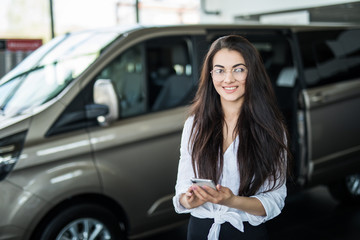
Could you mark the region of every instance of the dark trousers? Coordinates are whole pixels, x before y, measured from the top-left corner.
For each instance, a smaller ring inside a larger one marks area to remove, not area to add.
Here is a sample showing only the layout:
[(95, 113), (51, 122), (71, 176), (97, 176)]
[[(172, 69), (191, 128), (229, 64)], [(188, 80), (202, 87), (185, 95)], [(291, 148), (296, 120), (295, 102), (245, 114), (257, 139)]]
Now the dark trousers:
[[(226, 222), (221, 225), (219, 237), (219, 240), (240, 240), (244, 239), (249, 240), (265, 240), (269, 239), (268, 236), (267, 230), (264, 224), (257, 226), (252, 226), (247, 222), (243, 222), (244, 226), (244, 233), (235, 228), (234, 228), (230, 223)], [(211, 219), (201, 219), (191, 216), (188, 225), (187, 240), (206, 240), (210, 229), (215, 220)]]

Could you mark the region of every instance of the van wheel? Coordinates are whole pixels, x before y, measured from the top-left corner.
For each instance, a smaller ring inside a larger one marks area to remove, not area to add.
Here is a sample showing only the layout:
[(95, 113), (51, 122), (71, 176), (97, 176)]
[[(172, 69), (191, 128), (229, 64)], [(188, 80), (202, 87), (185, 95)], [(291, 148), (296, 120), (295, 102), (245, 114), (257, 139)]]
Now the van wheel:
[(329, 186), (329, 189), (332, 196), (338, 200), (343, 202), (360, 203), (360, 174), (354, 174), (346, 177), (344, 180), (337, 183)]
[(126, 239), (124, 231), (121, 230), (120, 223), (116, 217), (107, 209), (98, 205), (92, 204), (83, 204), (72, 206), (62, 211), (49, 221), (41, 235), (42, 236), (36, 239), (47, 240), (58, 240), (73, 239), (84, 240), (88, 239), (101, 240), (116, 239), (122, 240)]

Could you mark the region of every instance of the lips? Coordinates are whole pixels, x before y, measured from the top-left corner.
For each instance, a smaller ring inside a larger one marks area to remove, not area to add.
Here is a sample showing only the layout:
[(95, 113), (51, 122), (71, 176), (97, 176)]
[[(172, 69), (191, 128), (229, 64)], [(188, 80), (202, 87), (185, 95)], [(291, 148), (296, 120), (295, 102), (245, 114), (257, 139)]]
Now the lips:
[(238, 87), (236, 86), (226, 86), (228, 87), (223, 87), (223, 89), (224, 89), (226, 93), (232, 93), (236, 91)]

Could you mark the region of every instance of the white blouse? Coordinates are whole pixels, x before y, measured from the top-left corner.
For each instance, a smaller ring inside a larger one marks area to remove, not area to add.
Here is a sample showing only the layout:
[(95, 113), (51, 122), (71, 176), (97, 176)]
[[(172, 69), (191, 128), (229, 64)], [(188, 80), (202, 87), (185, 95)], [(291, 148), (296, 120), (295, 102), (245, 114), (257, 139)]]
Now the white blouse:
[[(251, 225), (256, 226), (279, 215), (284, 206), (284, 202), (287, 194), (286, 184), (285, 183), (280, 187), (270, 192), (262, 193), (270, 185), (266, 182), (261, 188), (255, 196), (250, 196), (260, 200), (266, 212), (266, 216), (256, 216), (234, 208), (230, 208), (225, 206), (208, 202), (194, 209), (187, 209), (180, 204), (180, 198), (181, 194), (185, 193), (192, 184), (190, 180), (194, 176), (194, 172), (191, 161), (191, 149), (189, 149), (189, 139), (194, 118), (193, 116), (187, 119), (184, 125), (181, 142), (180, 153), (180, 158), (179, 162), (177, 180), (175, 188), (176, 193), (173, 199), (173, 203), (176, 213), (189, 213), (193, 216), (199, 218), (213, 218), (214, 222), (209, 232), (208, 237), (209, 240), (216, 240), (219, 236), (221, 224), (225, 222), (228, 222), (240, 231), (244, 231), (243, 222), (249, 222)], [(237, 153), (239, 140), (237, 137), (232, 144), (228, 148), (224, 154), (224, 163), (222, 175), (219, 184), (226, 187), (230, 188), (234, 194), (237, 194), (240, 185), (239, 180), (240, 179), (237, 162)]]

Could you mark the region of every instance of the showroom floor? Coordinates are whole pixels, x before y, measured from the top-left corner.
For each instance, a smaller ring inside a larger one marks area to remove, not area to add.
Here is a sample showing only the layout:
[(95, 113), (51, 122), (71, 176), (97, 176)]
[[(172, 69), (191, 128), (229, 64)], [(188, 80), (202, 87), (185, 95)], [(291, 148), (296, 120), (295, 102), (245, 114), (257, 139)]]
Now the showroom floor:
[[(281, 215), (267, 223), (268, 230), (270, 234), (270, 239), (283, 240), (301, 240), (305, 239), (310, 240), (349, 240), (360, 239), (360, 206), (352, 205), (345, 205), (341, 204), (332, 198), (326, 187), (317, 187), (289, 196), (287, 199), (286, 205)], [(141, 240), (182, 240), (186, 239), (186, 224), (170, 231), (147, 238)]]

